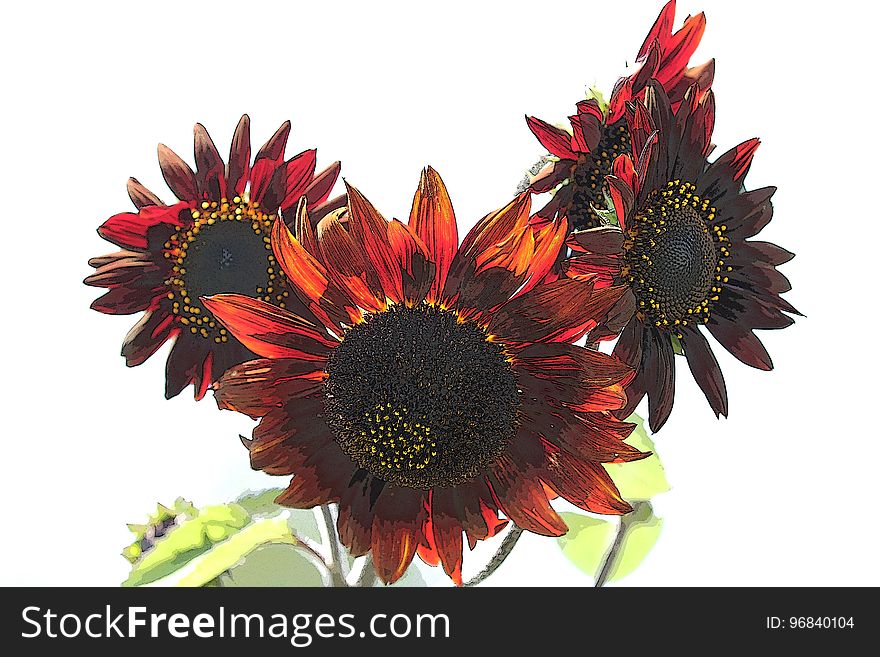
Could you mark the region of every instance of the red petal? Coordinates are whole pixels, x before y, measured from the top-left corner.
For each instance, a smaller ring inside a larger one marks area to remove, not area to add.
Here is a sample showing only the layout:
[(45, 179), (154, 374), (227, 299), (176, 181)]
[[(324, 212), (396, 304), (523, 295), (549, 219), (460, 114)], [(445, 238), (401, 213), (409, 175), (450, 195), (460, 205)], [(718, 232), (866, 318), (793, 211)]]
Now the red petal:
[(535, 471), (524, 471), (505, 454), (496, 460), (492, 471), (487, 477), (501, 510), (518, 526), (528, 531), (547, 536), (559, 536), (565, 533), (568, 528), (551, 506), (540, 480), (535, 475)]
[(319, 173), (303, 192), (308, 200), (308, 209), (311, 211), (324, 202), (328, 197), (339, 176), (341, 166), (339, 161), (335, 162)]
[(151, 205), (155, 205), (159, 206), (164, 205), (158, 197), (145, 187), (136, 179), (132, 177), (127, 181), (127, 191), (132, 202), (138, 210)]
[(698, 329), (687, 333), (683, 341), (685, 353), (691, 372), (707, 399), (716, 416), (728, 414), (728, 401), (726, 387), (723, 376), (717, 361), (706, 339)]
[(237, 294), (220, 294), (201, 299), (204, 305), (239, 341), (256, 354), (269, 358), (290, 358), (317, 361), (323, 360), (329, 350), (339, 344), (324, 336), (309, 322), (285, 310), (262, 301)]
[(458, 236), (455, 214), (445, 184), (434, 169), (427, 167), (422, 171), (419, 186), (413, 200), (409, 223), (410, 227), (426, 246), (429, 259), (436, 264), (435, 279), (432, 284), (428, 301), (437, 301), (444, 287), (451, 264), (458, 249)]
[(326, 363), (321, 361), (290, 359), (259, 359), (246, 362), (227, 370), (214, 385), (216, 401), (219, 407), (240, 412), (253, 417), (261, 417), (269, 413), (273, 408), (280, 407), (292, 400), (301, 398), (320, 392)]
[(418, 538), (427, 515), (422, 492), (412, 489), (386, 485), (375, 504), (372, 528), (372, 552), (374, 565), (381, 580), (387, 583), (394, 583), (403, 575), (413, 559), (419, 542)]
[(626, 286), (618, 286), (594, 291), (593, 281), (571, 278), (558, 280), (538, 287), (527, 295), (515, 298), (502, 306), (491, 318), (488, 330), (504, 339), (516, 344), (539, 342), (574, 342), (595, 326), (600, 323), (626, 290)]
[(250, 176), (250, 135), (249, 118), (246, 113), (241, 118), (236, 128), (231, 144), (229, 158), (226, 173), (226, 178), (230, 193), (241, 195), (245, 190), (247, 182)]
[(353, 239), (361, 245), (373, 270), (376, 274), (384, 296), (398, 303), (404, 300), (402, 287), (401, 264), (395, 257), (388, 238), (388, 223), (368, 200), (353, 186), (345, 183), (349, 201), (349, 231)]
[(180, 157), (164, 144), (159, 144), (158, 149), (159, 164), (164, 178), (168, 186), (180, 201), (193, 201), (199, 198), (197, 181), (195, 175), (189, 166)]
[(575, 160), (578, 156), (572, 147), (573, 138), (569, 133), (542, 120), (534, 117), (526, 116), (526, 120), (530, 129), (542, 145), (547, 149), (549, 153), (561, 159), (566, 159)]
[(179, 217), (180, 213), (188, 209), (188, 203), (180, 202), (172, 206), (146, 206), (137, 213), (122, 213), (112, 216), (98, 228), (98, 234), (105, 239), (124, 248), (144, 250), (148, 248), (147, 234), (151, 228), (162, 223), (169, 224), (168, 231), (169, 236), (175, 232), (176, 228), (182, 225)]
[(295, 206), (313, 179), (316, 166), (316, 149), (312, 149), (303, 152), (288, 161), (285, 165), (286, 184), (280, 205), (281, 209)]
[(196, 173), (197, 186), (202, 196), (217, 200), (226, 196), (226, 182), (224, 173), (225, 165), (212, 139), (202, 124), (196, 123), (194, 130), (194, 155), (197, 168)]
[(375, 271), (368, 263), (363, 243), (357, 241), (343, 226), (334, 214), (330, 214), (319, 222), (317, 234), (323, 262), (327, 265), (326, 271), (331, 280), (343, 291), (354, 304), (371, 312), (385, 309), (385, 297)]
[(285, 121), (260, 150), (256, 155), (250, 175), (251, 186), (250, 197), (252, 202), (260, 202), (271, 181), (276, 170), (281, 164), (291, 128), (290, 121)]
[(144, 313), (140, 321), (128, 332), (122, 346), (122, 356), (126, 357), (126, 366), (133, 367), (141, 364), (161, 347), (164, 342), (175, 335), (179, 330), (173, 321), (173, 317), (168, 311), (160, 308)]
[(410, 304), (418, 304), (425, 299), (436, 280), (434, 263), (430, 259), (428, 248), (420, 238), (412, 232), (409, 226), (393, 219), (388, 226), (388, 232), (389, 242), (397, 260), (400, 264), (402, 288), (404, 300)]
[[(275, 221), (272, 230), (271, 243), (274, 254), (290, 282), (315, 316), (329, 329), (338, 331), (341, 322), (358, 315), (354, 308), (347, 310), (349, 303), (335, 284), (330, 281), (327, 271), (321, 262), (311, 255), (291, 233), (284, 222), (280, 219)], [(297, 224), (303, 225), (308, 223), (304, 199), (299, 205), (297, 211)]]
[(434, 489), (431, 498), (431, 527), (433, 534), (434, 543), (444, 570), (458, 587), (462, 585), (462, 552), (463, 548), (462, 525), (456, 513), (455, 502), (452, 489)]

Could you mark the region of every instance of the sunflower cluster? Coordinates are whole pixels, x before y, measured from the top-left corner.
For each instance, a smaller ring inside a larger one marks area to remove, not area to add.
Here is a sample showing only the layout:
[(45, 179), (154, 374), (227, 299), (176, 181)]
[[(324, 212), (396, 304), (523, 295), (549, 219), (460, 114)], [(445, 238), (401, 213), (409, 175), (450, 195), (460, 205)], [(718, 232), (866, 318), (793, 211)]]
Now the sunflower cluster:
[[(91, 307), (109, 314), (143, 314), (124, 340), (122, 354), (130, 367), (141, 364), (170, 340), (164, 395), (174, 397), (191, 383), (198, 400), (211, 388), (218, 405), (261, 420), (245, 445), (253, 468), (292, 478), (278, 502), (298, 509), (336, 503), (338, 538), (354, 557), (371, 552), (377, 573), (385, 583), (399, 579), (417, 554), (461, 584), (463, 546), (493, 537), (508, 523), (540, 535), (559, 536), (568, 528), (549, 502), (558, 496), (591, 513), (624, 514), (631, 510), (603, 466), (647, 457), (625, 441), (635, 425), (624, 421), (647, 395), (651, 430), (659, 430), (672, 410), (676, 354), (684, 357), (716, 416), (729, 411), (724, 380), (703, 328), (740, 361), (768, 370), (772, 360), (752, 330), (786, 327), (798, 311), (778, 295), (791, 287), (777, 268), (793, 254), (753, 237), (771, 220), (773, 187), (748, 191), (743, 183), (759, 141), (751, 138), (712, 160), (714, 62), (689, 66), (706, 24), (701, 13), (673, 32), (675, 2), (668, 3), (647, 35), (631, 74), (618, 80), (606, 103), (597, 92), (577, 103), (570, 130), (527, 116), (527, 125), (550, 154), (549, 164), (531, 178), (527, 189), (484, 217), (460, 240), (451, 200), (438, 173), (423, 169), (408, 221), (386, 220), (358, 189), (346, 183), (344, 194), (330, 199), (341, 167), (337, 162), (317, 173), (315, 150), (284, 159), (290, 124), (284, 123), (252, 159), (248, 116), (238, 123), (226, 163), (203, 126), (195, 126), (195, 170), (167, 147), (159, 145), (160, 170), (177, 200), (167, 205), (132, 177), (127, 188), (136, 210), (111, 216), (97, 231), (121, 250), (89, 261), (95, 270), (84, 283), (108, 289)], [(550, 200), (533, 212), (533, 196), (550, 192)], [(599, 348), (616, 339), (610, 355)]]

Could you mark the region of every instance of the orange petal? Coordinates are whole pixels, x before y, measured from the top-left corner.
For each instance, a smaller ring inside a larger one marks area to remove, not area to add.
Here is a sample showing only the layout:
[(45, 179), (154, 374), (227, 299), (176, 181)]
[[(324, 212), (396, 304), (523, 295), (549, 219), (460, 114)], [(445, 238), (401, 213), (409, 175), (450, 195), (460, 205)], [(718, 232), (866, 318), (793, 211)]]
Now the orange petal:
[(446, 188), (438, 173), (429, 166), (424, 169), (421, 175), (418, 189), (414, 197), (410, 216), (409, 225), (426, 246), (429, 257), (436, 265), (435, 279), (431, 287), (428, 300), (433, 301), (438, 300), (445, 284), (449, 269), (458, 248), (458, 239), (457, 226), (453, 208)]

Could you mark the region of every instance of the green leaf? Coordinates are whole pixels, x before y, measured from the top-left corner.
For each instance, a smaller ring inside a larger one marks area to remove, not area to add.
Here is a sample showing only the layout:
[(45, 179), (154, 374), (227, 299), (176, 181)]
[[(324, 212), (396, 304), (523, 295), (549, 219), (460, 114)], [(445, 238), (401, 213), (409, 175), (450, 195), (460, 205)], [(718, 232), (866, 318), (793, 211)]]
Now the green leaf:
[(279, 512), (284, 508), (275, 503), (275, 499), (286, 489), (280, 488), (273, 488), (259, 491), (248, 491), (244, 493), (235, 500), (235, 503), (252, 516), (258, 516), (273, 515)]
[(589, 100), (594, 99), (598, 104), (602, 112), (607, 115), (609, 108), (609, 103), (605, 99), (603, 93), (595, 86), (591, 86), (586, 95), (586, 99)]
[(244, 558), (243, 563), (234, 567), (220, 578), (221, 586), (229, 587), (324, 587), (324, 576), (303, 550), (292, 545), (275, 543), (258, 547)]
[(560, 515), (569, 527), (569, 531), (557, 540), (565, 556), (580, 569), (594, 578), (601, 566), (614, 540), (616, 524), (608, 520), (575, 513), (564, 512)]
[(630, 574), (638, 568), (658, 540), (662, 527), (662, 519), (654, 515), (652, 506), (647, 502), (643, 502), (636, 505), (635, 510), (621, 518), (624, 531), (619, 550), (610, 571), (608, 581), (616, 581)]
[[(662, 519), (655, 516), (649, 502), (636, 502), (632, 512), (621, 517), (619, 524), (604, 519), (573, 513), (560, 513), (569, 528), (569, 532), (557, 540), (565, 556), (580, 569), (594, 578), (598, 578), (608, 558), (613, 558), (607, 581), (616, 581), (635, 571), (656, 543), (662, 527)], [(611, 549), (615, 549), (614, 557), (610, 557)]]
[(213, 544), (224, 540), (249, 523), (250, 515), (238, 504), (216, 505), (198, 509), (181, 499), (177, 501), (172, 510), (159, 504), (159, 512), (149, 518), (149, 525), (131, 525), (130, 529), (135, 533), (136, 541), (123, 550), (123, 555), (132, 562), (132, 571), (122, 586), (141, 586), (165, 577), (210, 549)]
[(202, 586), (211, 582), (226, 572), (244, 563), (245, 557), (261, 546), (270, 543), (287, 543), (294, 546), (298, 543), (291, 533), (286, 514), (257, 520), (195, 557), (181, 565), (165, 577), (151, 582), (159, 586)]
[(604, 464), (606, 469), (618, 488), (623, 498), (628, 501), (647, 500), (670, 489), (664, 469), (653, 444), (644, 426), (644, 420), (634, 413), (626, 420), (637, 425), (633, 432), (625, 442), (645, 452), (652, 452), (652, 455), (644, 459), (627, 463), (611, 464)]

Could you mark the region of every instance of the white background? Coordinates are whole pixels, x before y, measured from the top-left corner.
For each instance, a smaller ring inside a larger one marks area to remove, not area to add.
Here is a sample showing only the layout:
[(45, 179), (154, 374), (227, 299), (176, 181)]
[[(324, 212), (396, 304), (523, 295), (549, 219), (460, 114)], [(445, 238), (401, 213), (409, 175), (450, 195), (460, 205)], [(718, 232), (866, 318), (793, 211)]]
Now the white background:
[[(140, 521), (155, 504), (183, 495), (199, 504), (226, 501), (245, 489), (284, 483), (251, 470), (236, 435), (252, 426), (248, 418), (217, 410), (210, 397), (197, 405), (188, 390), (168, 403), (162, 396), (166, 348), (137, 369), (127, 369), (117, 352), (134, 317), (108, 317), (87, 309), (97, 291), (81, 285), (88, 257), (114, 250), (94, 233), (105, 217), (130, 208), (124, 182), (132, 174), (169, 201), (154, 154), (160, 140), (191, 161), (191, 125), (203, 121), (224, 154), (239, 116), (248, 111), (256, 148), (288, 117), (294, 124), (288, 154), (319, 146), (319, 165), (343, 159), (343, 173), (388, 216), (406, 217), (422, 165), (433, 164), (448, 184), (462, 229), (509, 199), (524, 170), (543, 152), (522, 120), (525, 113), (562, 123), (592, 83), (607, 91), (636, 53), (662, 2), (333, 3), (200, 2), (6, 4), (0, 41), (3, 199), (2, 419), (0, 584), (117, 584), (128, 570), (118, 552), (130, 538), (124, 523)], [(763, 138), (747, 186), (777, 185), (775, 221), (761, 235), (799, 254), (784, 270), (795, 286), (787, 297), (808, 316), (787, 330), (760, 333), (777, 366), (771, 374), (752, 370), (717, 349), (730, 394), (730, 420), (716, 421), (681, 361), (674, 413), (657, 440), (673, 489), (656, 501), (666, 525), (655, 551), (623, 585), (877, 585), (877, 486), (880, 451), (874, 417), (876, 406), (877, 140), (874, 68), (876, 9), (861, 3), (679, 2), (677, 27), (687, 14), (707, 10), (708, 28), (694, 63), (717, 57), (717, 154), (753, 135)], [(490, 583), (588, 585), (590, 580), (567, 562), (552, 540), (529, 536)], [(486, 553), (466, 557), (466, 571), (476, 572)]]

